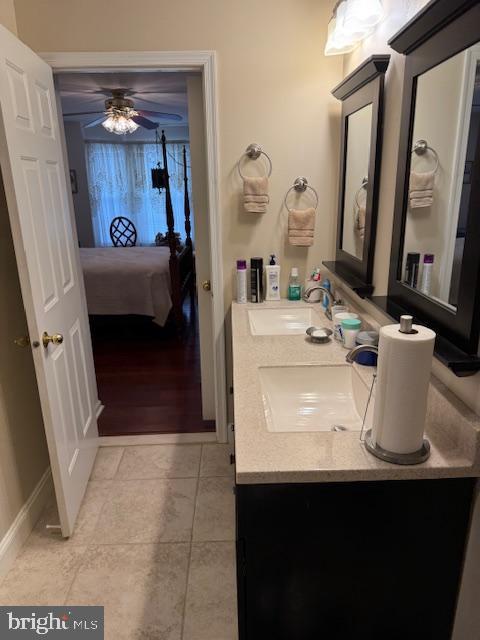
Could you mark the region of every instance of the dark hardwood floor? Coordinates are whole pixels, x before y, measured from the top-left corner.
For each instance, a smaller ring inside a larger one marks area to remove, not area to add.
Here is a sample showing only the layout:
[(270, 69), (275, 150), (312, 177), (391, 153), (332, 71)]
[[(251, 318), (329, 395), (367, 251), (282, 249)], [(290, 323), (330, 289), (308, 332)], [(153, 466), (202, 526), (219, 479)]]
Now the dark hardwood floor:
[(188, 301), (183, 308), (188, 321), (184, 335), (179, 337), (172, 323), (161, 329), (147, 318), (133, 316), (121, 317), (96, 316), (90, 318), (95, 366), (99, 396), (105, 407), (99, 419), (99, 432), (102, 436), (197, 432), (215, 431), (215, 421), (203, 421), (201, 411), (201, 388), (198, 322), (195, 308), (192, 313)]

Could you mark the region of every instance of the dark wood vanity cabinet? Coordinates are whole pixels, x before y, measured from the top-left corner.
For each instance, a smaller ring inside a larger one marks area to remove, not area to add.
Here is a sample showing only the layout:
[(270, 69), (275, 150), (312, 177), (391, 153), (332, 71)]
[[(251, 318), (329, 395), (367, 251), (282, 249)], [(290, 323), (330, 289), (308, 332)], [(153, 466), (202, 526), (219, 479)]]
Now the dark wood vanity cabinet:
[(236, 485), (237, 571), (240, 640), (449, 640), (451, 635), (470, 516), (474, 479), (456, 479), (300, 484)]

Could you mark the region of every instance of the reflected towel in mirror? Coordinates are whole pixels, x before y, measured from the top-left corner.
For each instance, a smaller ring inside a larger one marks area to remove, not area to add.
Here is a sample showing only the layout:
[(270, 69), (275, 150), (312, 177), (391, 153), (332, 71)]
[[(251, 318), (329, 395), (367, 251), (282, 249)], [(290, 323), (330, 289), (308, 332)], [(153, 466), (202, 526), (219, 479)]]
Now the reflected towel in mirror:
[(354, 216), (355, 224), (355, 231), (359, 237), (359, 238), (363, 239), (365, 234), (366, 209), (366, 205), (355, 206), (355, 218)]
[(290, 209), (288, 217), (288, 236), (290, 244), (296, 246), (312, 246), (313, 242), (315, 223), (315, 209), (311, 207), (302, 210), (298, 209)]
[(433, 203), (433, 192), (435, 180), (435, 171), (423, 172), (422, 173), (411, 171), (410, 175), (409, 190), (409, 204), (411, 209), (427, 207), (431, 206)]

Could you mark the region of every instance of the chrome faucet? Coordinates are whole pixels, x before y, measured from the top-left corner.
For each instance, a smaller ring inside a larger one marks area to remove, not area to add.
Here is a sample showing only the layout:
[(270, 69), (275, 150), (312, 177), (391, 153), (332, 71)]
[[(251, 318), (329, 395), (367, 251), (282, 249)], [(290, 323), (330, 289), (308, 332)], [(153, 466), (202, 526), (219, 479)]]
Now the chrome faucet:
[(356, 360), (356, 356), (363, 352), (368, 351), (378, 355), (378, 347), (374, 345), (369, 345), (363, 344), (355, 347), (348, 352), (346, 356), (346, 361), (351, 364)]
[(327, 296), (328, 304), (327, 308), (325, 310), (325, 314), (328, 319), (332, 321), (332, 311), (331, 313), (332, 306), (343, 303), (342, 301), (334, 298), (330, 290), (320, 285), (313, 285), (306, 289), (303, 295), (303, 300), (306, 302), (311, 303), (310, 298), (311, 294), (315, 291), (321, 291)]

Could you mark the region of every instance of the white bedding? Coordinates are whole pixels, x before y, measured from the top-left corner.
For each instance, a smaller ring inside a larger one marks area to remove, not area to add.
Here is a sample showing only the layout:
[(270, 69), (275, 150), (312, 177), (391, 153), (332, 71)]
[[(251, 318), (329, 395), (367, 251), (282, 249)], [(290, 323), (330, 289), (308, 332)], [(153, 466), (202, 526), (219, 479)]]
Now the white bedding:
[(172, 305), (169, 266), (169, 247), (111, 247), (109, 248), (80, 248), (80, 255), (85, 284), (88, 312), (92, 315), (118, 315), (135, 314), (152, 316), (155, 322), (161, 326), (165, 324)]

